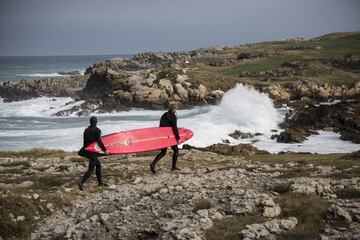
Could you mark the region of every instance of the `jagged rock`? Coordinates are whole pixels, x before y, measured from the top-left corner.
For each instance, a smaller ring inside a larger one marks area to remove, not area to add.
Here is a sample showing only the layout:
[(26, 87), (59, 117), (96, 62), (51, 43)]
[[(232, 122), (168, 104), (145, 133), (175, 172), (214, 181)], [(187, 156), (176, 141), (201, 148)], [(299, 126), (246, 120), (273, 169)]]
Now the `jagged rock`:
[(303, 139), (303, 134), (305, 131), (305, 136), (310, 134), (309, 130), (325, 129), (330, 127), (341, 134), (341, 139), (353, 141), (355, 143), (360, 143), (360, 101), (356, 100), (329, 104), (312, 105), (304, 106), (300, 106), (282, 125), (288, 128), (295, 129), (297, 131), (288, 132), (288, 134), (284, 133), (285, 140), (289, 137), (295, 136), (295, 142)]
[(277, 102), (283, 103), (287, 103), (290, 101), (291, 97), (291, 95), (288, 90), (284, 89), (284, 87), (280, 85), (272, 85), (265, 87), (261, 90), (264, 92), (268, 93), (271, 98)]
[(240, 144), (232, 146), (227, 144), (220, 143), (218, 144), (214, 144), (210, 146), (202, 148), (199, 148), (184, 144), (183, 148), (186, 149), (195, 149), (203, 151), (208, 151), (226, 155), (244, 155), (251, 156), (257, 154), (268, 154), (268, 152), (260, 150), (253, 146), (249, 144)]
[(306, 136), (306, 132), (300, 129), (294, 128), (287, 128), (277, 136), (277, 142), (288, 143), (300, 143), (307, 139)]
[(287, 219), (283, 219), (279, 220), (279, 224), (280, 228), (284, 229), (285, 230), (289, 231), (296, 227), (297, 223), (298, 225), (298, 220), (294, 217), (290, 217)]
[(79, 91), (83, 89), (85, 85), (87, 80), (87, 76), (74, 76), (70, 77), (59, 77), (40, 80), (31, 80), (27, 81), (23, 80), (17, 83), (14, 83), (10, 81), (5, 81), (0, 87), (0, 97), (4, 98), (4, 102), (20, 101), (38, 97), (42, 96), (57, 97), (63, 97), (68, 96), (75, 97)]
[(250, 133), (244, 133), (238, 130), (235, 130), (233, 133), (229, 134), (229, 136), (235, 139), (239, 139), (252, 138), (254, 137), (254, 135)]
[(256, 223), (248, 225), (246, 225), (246, 228), (240, 232), (240, 239), (248, 240), (253, 239), (267, 239), (271, 237), (271, 234), (278, 234), (285, 231), (289, 231), (295, 228), (298, 223), (297, 219), (293, 217), (290, 217), (286, 219), (274, 219), (270, 221), (268, 221), (264, 223)]

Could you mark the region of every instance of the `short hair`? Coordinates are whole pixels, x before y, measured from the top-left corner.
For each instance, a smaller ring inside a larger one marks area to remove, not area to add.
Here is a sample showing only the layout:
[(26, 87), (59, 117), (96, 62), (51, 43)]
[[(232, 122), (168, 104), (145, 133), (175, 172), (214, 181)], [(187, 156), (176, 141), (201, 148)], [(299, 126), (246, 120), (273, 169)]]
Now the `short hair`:
[(169, 106), (169, 110), (177, 109), (178, 107), (176, 103), (170, 103)]
[(95, 117), (91, 117), (90, 120), (90, 125), (92, 126), (96, 126), (97, 122), (97, 118)]

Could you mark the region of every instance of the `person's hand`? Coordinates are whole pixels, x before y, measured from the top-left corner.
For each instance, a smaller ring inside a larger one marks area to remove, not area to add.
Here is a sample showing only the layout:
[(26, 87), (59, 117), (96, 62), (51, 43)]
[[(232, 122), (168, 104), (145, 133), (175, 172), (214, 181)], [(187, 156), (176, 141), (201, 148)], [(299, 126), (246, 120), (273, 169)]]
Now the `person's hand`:
[(107, 150), (105, 150), (104, 154), (106, 155), (110, 155), (110, 152)]
[(182, 142), (179, 138), (178, 143), (179, 144), (183, 143)]

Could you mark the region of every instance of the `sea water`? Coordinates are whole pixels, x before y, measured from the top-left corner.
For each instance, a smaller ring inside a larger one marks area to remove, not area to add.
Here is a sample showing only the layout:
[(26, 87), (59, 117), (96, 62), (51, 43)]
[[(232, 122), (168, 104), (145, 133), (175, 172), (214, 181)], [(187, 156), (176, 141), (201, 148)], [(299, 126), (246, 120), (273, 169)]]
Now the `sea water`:
[[(270, 98), (265, 94), (239, 84), (226, 93), (218, 105), (195, 107), (177, 112), (179, 127), (184, 127), (194, 131), (194, 137), (186, 143), (196, 146), (202, 147), (228, 140), (230, 144), (249, 143), (261, 149), (274, 153), (285, 151), (322, 153), (349, 152), (360, 150), (360, 144), (354, 144), (348, 141), (341, 141), (338, 133), (320, 131), (318, 135), (313, 135), (301, 144), (292, 144), (278, 143), (270, 138), (274, 131), (281, 131), (277, 125), (283, 121), (288, 108), (275, 108)], [(50, 98), (43, 97), (19, 102), (5, 103), (0, 99), (0, 150), (15, 150), (28, 149), (34, 147), (42, 147), (75, 151), (81, 147), (83, 130), (88, 126), (89, 117), (78, 117), (74, 115), (63, 117), (53, 116), (57, 111), (68, 109), (82, 102), (75, 102), (70, 98)], [(139, 128), (156, 127), (163, 112), (143, 109), (133, 109), (129, 111), (117, 112), (102, 114), (92, 114), (98, 117), (98, 125), (102, 130), (103, 134)], [(237, 140), (227, 136), (236, 130), (252, 133), (260, 133), (252, 139), (243, 139)]]
[(86, 68), (92, 65), (93, 63), (115, 58), (120, 57), (125, 58), (129, 58), (133, 55), (85, 55), (83, 56), (12, 56), (10, 57), (0, 56), (0, 84), (4, 81), (8, 80), (17, 81), (24, 79), (37, 79), (61, 76), (59, 72), (79, 71), (80, 73), (84, 73)]

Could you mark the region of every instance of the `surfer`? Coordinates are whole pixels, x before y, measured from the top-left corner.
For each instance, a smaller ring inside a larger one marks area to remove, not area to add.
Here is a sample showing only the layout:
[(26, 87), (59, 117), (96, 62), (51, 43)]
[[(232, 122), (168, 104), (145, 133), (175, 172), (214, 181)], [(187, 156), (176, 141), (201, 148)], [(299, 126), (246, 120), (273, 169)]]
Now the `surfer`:
[(86, 150), (85, 149), (87, 146), (96, 141), (99, 146), (104, 152), (107, 155), (109, 155), (109, 152), (105, 147), (101, 139), (101, 131), (100, 129), (96, 127), (97, 123), (97, 118), (95, 117), (91, 117), (90, 120), (90, 125), (89, 127), (85, 129), (83, 136), (84, 142), (83, 141), (83, 146), (80, 150), (78, 154), (83, 157), (85, 157), (89, 159), (89, 164), (87, 172), (85, 173), (78, 186), (81, 191), (83, 191), (83, 186), (85, 182), (86, 182), (93, 172), (96, 167), (96, 175), (98, 183), (98, 186), (101, 187), (107, 186), (108, 185), (102, 182), (101, 173), (101, 164), (98, 158), (96, 153), (93, 153)]
[[(176, 115), (177, 105), (175, 104), (170, 104), (169, 106), (169, 110), (163, 114), (160, 120), (160, 127), (172, 127), (173, 130), (178, 144), (181, 144), (181, 142), (178, 131), (177, 124), (177, 119)], [(167, 148), (163, 148), (165, 149), (161, 149), (160, 153), (158, 154), (150, 165), (150, 169), (153, 174), (156, 174), (155, 166), (158, 161), (165, 156), (167, 152)], [(170, 170), (174, 171), (181, 170), (176, 166), (178, 155), (179, 150), (177, 145), (171, 146), (171, 147), (173, 151), (172, 162), (172, 169)]]

